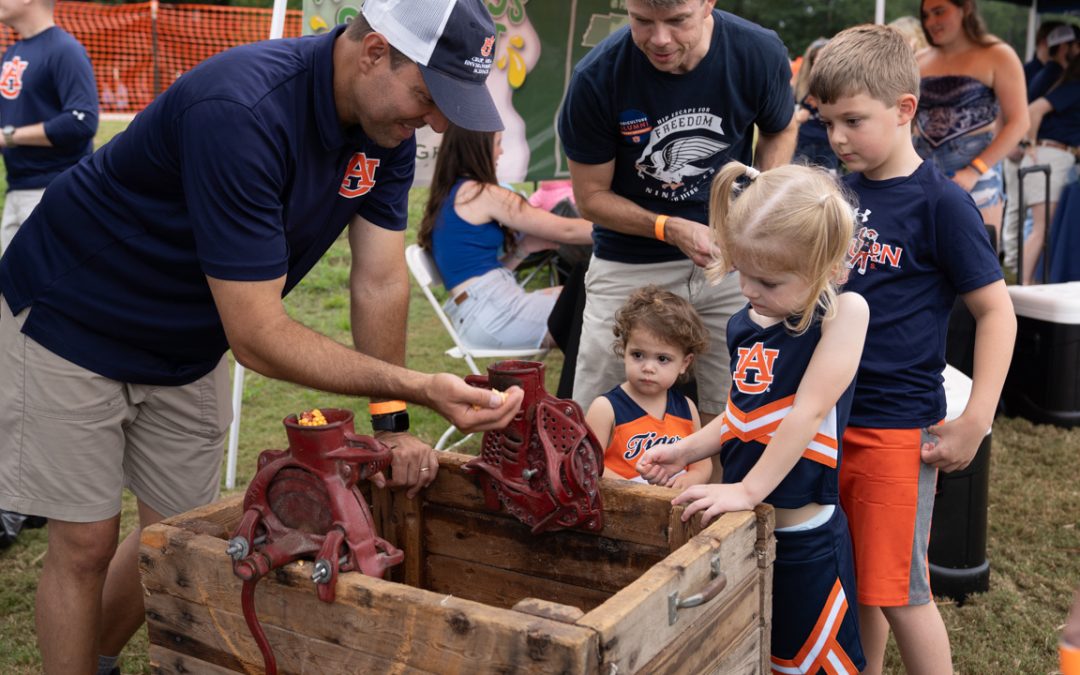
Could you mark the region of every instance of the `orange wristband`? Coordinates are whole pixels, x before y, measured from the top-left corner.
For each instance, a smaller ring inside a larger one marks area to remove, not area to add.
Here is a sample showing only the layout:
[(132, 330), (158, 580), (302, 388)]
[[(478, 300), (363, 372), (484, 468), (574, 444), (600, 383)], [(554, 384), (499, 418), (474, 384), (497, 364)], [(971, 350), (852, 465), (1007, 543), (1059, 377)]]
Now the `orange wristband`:
[(985, 174), (991, 169), (980, 157), (976, 157), (971, 160), (970, 165), (974, 168), (981, 174)]
[(406, 410), (407, 406), (405, 401), (397, 400), (385, 401), (369, 403), (369, 415), (383, 415), (402, 411)]
[(654, 223), (654, 234), (656, 239), (660, 241), (665, 241), (665, 228), (668, 217), (667, 215), (658, 215)]
[(1071, 645), (1063, 641), (1059, 643), (1060, 669), (1063, 675), (1080, 675), (1080, 648)]

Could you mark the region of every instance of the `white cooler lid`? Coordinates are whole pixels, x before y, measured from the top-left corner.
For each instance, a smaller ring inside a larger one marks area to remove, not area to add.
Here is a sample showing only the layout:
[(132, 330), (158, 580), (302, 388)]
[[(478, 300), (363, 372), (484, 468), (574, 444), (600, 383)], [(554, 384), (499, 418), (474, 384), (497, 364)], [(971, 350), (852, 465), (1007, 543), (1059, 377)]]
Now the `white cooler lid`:
[[(962, 372), (950, 365), (946, 364), (943, 374), (947, 408), (945, 421), (950, 421), (959, 417), (963, 412), (970, 398), (972, 386), (972, 380)], [(991, 432), (992, 428), (986, 432), (988, 436)]]
[(1057, 324), (1080, 325), (1080, 280), (1066, 283), (1021, 286), (1015, 285), (1007, 287), (1014, 306), (1016, 315)]

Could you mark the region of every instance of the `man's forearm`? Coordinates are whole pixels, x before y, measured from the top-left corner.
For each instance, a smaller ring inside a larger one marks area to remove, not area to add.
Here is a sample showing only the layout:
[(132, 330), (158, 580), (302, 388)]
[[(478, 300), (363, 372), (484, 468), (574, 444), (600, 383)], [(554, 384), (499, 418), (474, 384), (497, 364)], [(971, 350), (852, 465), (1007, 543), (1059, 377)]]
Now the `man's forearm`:
[(386, 362), (401, 365), (405, 365), (409, 287), (407, 278), (375, 287), (366, 286), (361, 282), (354, 282), (352, 286), (350, 320), (354, 345), (358, 351)]
[(620, 233), (650, 238), (654, 237), (654, 225), (657, 214), (652, 213), (628, 199), (617, 194), (610, 190), (594, 192), (578, 204), (583, 217), (608, 229)]
[(765, 134), (759, 132), (759, 136), (755, 151), (754, 164), (759, 170), (764, 171), (790, 163), (796, 146), (797, 136), (797, 124), (793, 119), (787, 128), (777, 134)]

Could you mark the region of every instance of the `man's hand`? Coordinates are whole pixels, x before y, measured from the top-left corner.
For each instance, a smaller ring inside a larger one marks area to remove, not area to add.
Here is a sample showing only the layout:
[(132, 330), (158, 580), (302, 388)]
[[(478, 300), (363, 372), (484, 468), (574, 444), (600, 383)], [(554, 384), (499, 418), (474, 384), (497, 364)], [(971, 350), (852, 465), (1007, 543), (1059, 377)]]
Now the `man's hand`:
[(390, 471), (391, 478), (387, 480), (381, 471), (370, 478), (377, 487), (409, 487), (406, 496), (413, 499), (419, 491), (432, 483), (437, 475), (439, 465), (435, 451), (425, 442), (407, 433), (376, 432), (375, 438), (392, 449), (393, 456)]
[(710, 228), (706, 225), (682, 218), (672, 217), (665, 224), (665, 241), (679, 249), (698, 266), (705, 267), (713, 261), (716, 253), (716, 248)]
[(923, 443), (921, 449), (922, 462), (946, 472), (963, 469), (971, 463), (988, 429), (963, 416), (954, 420), (928, 429), (931, 434), (937, 438), (936, 442)]
[(488, 389), (473, 387), (457, 376), (447, 373), (433, 375), (428, 393), (430, 397), (425, 404), (445, 417), (460, 430), (466, 433), (505, 428), (519, 410), (524, 396), (523, 390), (519, 387), (513, 387), (501, 393)]
[(672, 501), (672, 505), (689, 504), (682, 515), (681, 520), (686, 523), (696, 513), (700, 511), (702, 515), (702, 526), (706, 525), (716, 517), (727, 512), (749, 510), (753, 509), (756, 505), (746, 492), (741, 482), (733, 484), (703, 484), (691, 486)]

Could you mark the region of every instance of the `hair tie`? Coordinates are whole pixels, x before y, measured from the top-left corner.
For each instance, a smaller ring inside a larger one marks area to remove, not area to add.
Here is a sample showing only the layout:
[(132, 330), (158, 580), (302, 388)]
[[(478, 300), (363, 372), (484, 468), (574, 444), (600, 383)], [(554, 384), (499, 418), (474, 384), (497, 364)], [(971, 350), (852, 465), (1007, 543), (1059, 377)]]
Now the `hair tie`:
[(822, 194), (819, 198), (818, 203), (821, 206), (825, 206), (829, 198), (829, 196), (826, 192), (826, 194)]
[(761, 173), (759, 170), (751, 166), (747, 166), (745, 171), (745, 175), (752, 181), (756, 179)]

